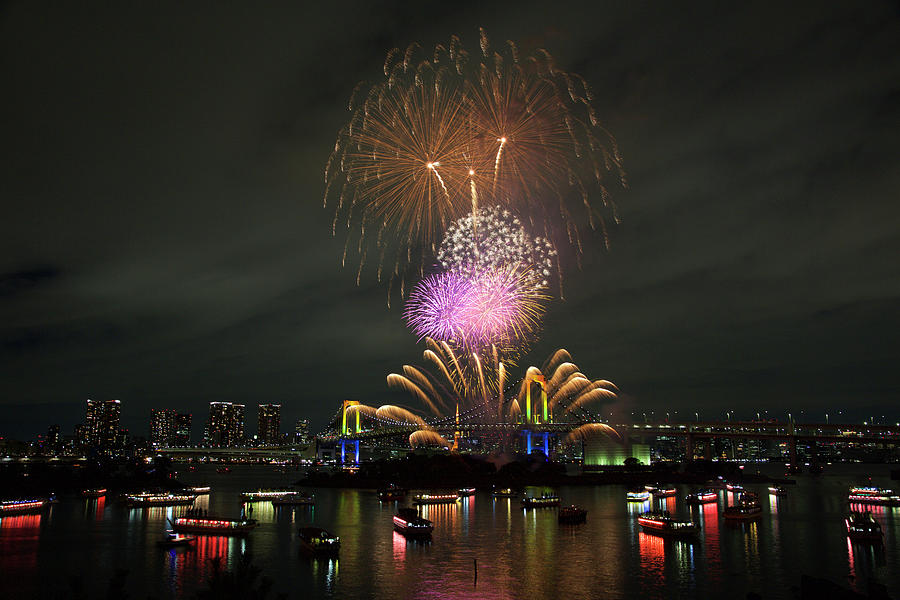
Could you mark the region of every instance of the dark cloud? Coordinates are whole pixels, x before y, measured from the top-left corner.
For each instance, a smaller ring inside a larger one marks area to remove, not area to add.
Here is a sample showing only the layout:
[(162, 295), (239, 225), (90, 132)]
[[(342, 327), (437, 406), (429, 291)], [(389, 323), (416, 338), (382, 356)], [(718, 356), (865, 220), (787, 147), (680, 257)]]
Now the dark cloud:
[(120, 397), (127, 425), (143, 433), (150, 406), (184, 407), (202, 416), (208, 400), (283, 401), (287, 419), (308, 415), (320, 424), (346, 396), (376, 403), (395, 397), (385, 389), (384, 376), (422, 353), (371, 274), (355, 287), (355, 268), (340, 269), (343, 240), (330, 238), (331, 214), (321, 206), (322, 170), (356, 81), (378, 78), (386, 50), (418, 40), (426, 47), (457, 33), (473, 48), (481, 25), (498, 41), (515, 38), (526, 48), (547, 46), (565, 68), (582, 73), (594, 88), (597, 110), (620, 143), (631, 186), (616, 195), (624, 220), (613, 232), (608, 254), (595, 237), (581, 271), (569, 268), (565, 302), (554, 303), (531, 359), (537, 363), (554, 347), (567, 346), (586, 373), (614, 380), (630, 395), (629, 410), (822, 412), (847, 405), (866, 412), (893, 411), (899, 389), (890, 367), (900, 358), (900, 229), (897, 132), (900, 128), (900, 16), (892, 3), (705, 4), (626, 3), (498, 3), (233, 6), (190, 4), (41, 6), (30, 3), (8, 4), (0, 16), (0, 66), (6, 81), (0, 97), (4, 210), (0, 234), (0, 434), (30, 435), (54, 419), (71, 428), (86, 397)]

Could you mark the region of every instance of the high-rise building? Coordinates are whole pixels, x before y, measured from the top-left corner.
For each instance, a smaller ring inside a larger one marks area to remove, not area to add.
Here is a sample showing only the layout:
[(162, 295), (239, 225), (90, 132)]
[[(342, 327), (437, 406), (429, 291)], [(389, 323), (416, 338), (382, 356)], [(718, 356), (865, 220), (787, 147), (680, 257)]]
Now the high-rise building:
[(192, 415), (189, 413), (178, 413), (175, 418), (175, 427), (174, 444), (178, 447), (185, 447), (190, 445), (192, 425)]
[(58, 453), (61, 449), (61, 432), (60, 425), (55, 424), (48, 427), (47, 440), (47, 447), (54, 453)]
[(258, 407), (258, 438), (261, 443), (266, 444), (277, 444), (281, 442), (280, 435), (280, 413), (281, 405), (277, 404), (260, 404)]
[(168, 447), (174, 445), (176, 423), (175, 425), (176, 414), (174, 410), (168, 409), (151, 409), (150, 428), (150, 442), (153, 447)]
[(295, 426), (295, 442), (301, 444), (309, 443), (310, 440), (309, 435), (309, 421), (306, 419), (297, 419)]
[(119, 432), (119, 426), (121, 410), (121, 404), (119, 400), (111, 400), (103, 401), (87, 399), (85, 427), (83, 437), (86, 446), (98, 448), (102, 450), (111, 450), (118, 447), (120, 439)]
[(209, 408), (209, 419), (207, 424), (206, 437), (206, 445), (226, 447), (240, 444), (244, 437), (244, 405), (227, 402), (211, 402)]

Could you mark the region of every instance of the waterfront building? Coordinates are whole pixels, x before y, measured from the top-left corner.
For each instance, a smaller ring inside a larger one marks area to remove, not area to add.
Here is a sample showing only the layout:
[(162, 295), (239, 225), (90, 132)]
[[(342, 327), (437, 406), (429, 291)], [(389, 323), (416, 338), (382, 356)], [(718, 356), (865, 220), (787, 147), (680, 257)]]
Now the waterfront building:
[(175, 422), (174, 445), (178, 447), (185, 447), (190, 445), (192, 426), (192, 415), (189, 413), (178, 413), (175, 418)]
[(48, 449), (55, 454), (60, 452), (61, 448), (61, 429), (59, 424), (53, 424), (48, 429), (46, 444)]
[(295, 443), (302, 444), (307, 444), (310, 442), (309, 427), (309, 423), (308, 419), (297, 419), (295, 426)]
[(280, 430), (280, 416), (281, 404), (260, 404), (258, 407), (258, 438), (261, 444), (277, 444), (281, 443)]
[(227, 402), (211, 402), (209, 406), (209, 416), (206, 434), (206, 445), (218, 447), (227, 447), (241, 444), (244, 438), (244, 405)]
[(120, 426), (121, 404), (120, 400), (111, 400), (103, 401), (88, 399), (86, 403), (86, 414), (84, 430), (82, 432), (82, 438), (85, 447), (93, 447), (107, 452), (119, 447), (120, 437)]
[(150, 443), (155, 448), (168, 447), (174, 445), (176, 422), (176, 414), (174, 410), (168, 409), (151, 409), (150, 426)]

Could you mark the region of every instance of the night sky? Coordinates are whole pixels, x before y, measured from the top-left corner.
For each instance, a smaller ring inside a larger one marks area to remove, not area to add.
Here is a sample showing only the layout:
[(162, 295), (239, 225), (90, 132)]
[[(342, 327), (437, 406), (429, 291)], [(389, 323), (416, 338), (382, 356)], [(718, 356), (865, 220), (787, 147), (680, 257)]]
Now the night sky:
[(712, 4), (597, 2), (563, 6), (559, 3), (322, 3), (262, 8), (259, 3), (7, 4), (0, 10), (2, 234), (0, 238), (0, 435), (28, 438), (59, 422), (66, 434), (82, 419), (85, 398), (122, 400), (123, 424), (145, 436), (151, 406), (193, 411), (197, 438), (210, 400), (248, 403), (248, 433), (255, 433), (256, 403), (283, 403), (283, 430), (304, 415), (319, 429), (344, 397), (374, 404), (409, 401), (386, 388), (385, 375), (421, 358), (422, 347), (404, 327), (398, 304), (389, 309), (371, 271), (356, 288), (356, 268), (341, 269), (342, 238), (330, 237), (333, 208), (322, 208), (323, 168), (357, 81), (378, 79), (386, 51), (417, 41), (427, 48), (455, 33), (475, 52), (481, 25), (496, 43), (511, 38), (527, 50), (546, 46), (563, 68), (582, 74), (593, 87), (597, 112), (619, 142), (631, 187), (615, 194), (624, 223), (611, 231), (611, 251), (591, 251), (581, 270), (568, 265), (565, 302), (552, 303), (542, 336), (525, 362), (539, 364), (552, 349), (565, 346), (588, 377), (614, 380), (624, 393), (615, 410), (720, 417), (727, 410), (824, 420), (824, 412), (897, 420), (900, 340), (900, 13), (895, 2)]

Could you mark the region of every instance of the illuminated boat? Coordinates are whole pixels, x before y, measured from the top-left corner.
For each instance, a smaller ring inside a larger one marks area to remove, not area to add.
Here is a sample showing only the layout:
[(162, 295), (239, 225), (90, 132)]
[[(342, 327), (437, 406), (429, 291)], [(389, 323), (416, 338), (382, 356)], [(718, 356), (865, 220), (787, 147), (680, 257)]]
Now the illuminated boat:
[(404, 499), (408, 493), (407, 489), (392, 484), (385, 488), (379, 489), (377, 493), (378, 495), (378, 499), (383, 502), (396, 501)]
[(191, 535), (186, 535), (179, 533), (171, 532), (167, 532), (167, 535), (161, 540), (156, 543), (159, 545), (165, 547), (169, 547), (190, 546), (195, 541), (196, 537)]
[(315, 497), (312, 495), (300, 492), (292, 492), (272, 499), (271, 502), (273, 506), (307, 506), (315, 504)]
[(36, 513), (41, 511), (52, 502), (52, 498), (28, 498), (30, 499), (8, 500), (0, 501), (0, 517), (12, 515)]
[(864, 512), (852, 511), (845, 521), (847, 529), (847, 534), (850, 539), (856, 541), (872, 541), (881, 542), (883, 539), (883, 533), (880, 524), (873, 517), (869, 511)]
[(690, 494), (685, 497), (685, 502), (688, 504), (698, 505), (716, 502), (718, 498), (717, 492), (710, 490), (703, 490), (699, 492)]
[(205, 495), (209, 494), (211, 490), (211, 486), (195, 486), (187, 488), (187, 492), (188, 491), (196, 495)]
[(81, 495), (84, 498), (98, 498), (106, 495), (108, 489), (104, 488), (93, 488), (91, 489), (86, 489), (82, 490)]
[(270, 500), (298, 493), (294, 490), (257, 490), (257, 491), (240, 492), (240, 499), (245, 502), (254, 502)]
[(626, 498), (627, 502), (635, 502), (642, 503), (650, 500), (652, 494), (648, 491), (645, 490), (641, 491), (632, 491), (626, 492)]
[(401, 508), (393, 518), (394, 529), (403, 534), (410, 537), (423, 536), (430, 536), (433, 530), (433, 523), (429, 520), (422, 518), (414, 508)]
[(699, 526), (691, 521), (681, 521), (674, 518), (667, 512), (661, 512), (657, 513), (647, 513), (638, 517), (638, 523), (644, 532), (660, 535), (677, 536), (694, 536), (699, 530)]
[(890, 506), (896, 506), (900, 505), (900, 497), (893, 490), (874, 487), (855, 487), (851, 488), (848, 496), (849, 502), (853, 503), (877, 505)]
[(136, 494), (130, 494), (125, 496), (125, 502), (131, 507), (168, 506), (192, 505), (197, 497), (193, 494), (154, 493), (148, 492)]
[(492, 492), (492, 496), (495, 498), (514, 498), (519, 496), (519, 492), (510, 488), (495, 488)]
[(234, 520), (216, 518), (216, 517), (185, 516), (176, 518), (171, 522), (173, 531), (180, 533), (190, 533), (221, 536), (245, 536), (258, 526), (258, 522), (252, 519)]
[(467, 497), (472, 496), (476, 493), (476, 489), (474, 488), (460, 488), (458, 491), (458, 496), (462, 498), (463, 497)]
[(559, 506), (560, 502), (560, 497), (553, 495), (543, 495), (539, 497), (526, 497), (521, 500), (523, 508), (539, 508)]
[(587, 510), (575, 505), (560, 508), (558, 515), (558, 522), (561, 524), (577, 524), (584, 523), (586, 519)]
[(216, 470), (217, 473), (224, 474), (230, 473), (231, 471), (230, 467), (224, 466), (220, 467), (219, 466)]
[(418, 494), (413, 497), (413, 504), (417, 505), (438, 504), (448, 504), (457, 502), (459, 498), (458, 493), (434, 494), (429, 494)]
[(757, 495), (749, 492), (741, 493), (734, 505), (728, 506), (724, 509), (724, 516), (726, 520), (750, 520), (760, 517), (762, 513), (762, 508)]
[(775, 485), (769, 486), (768, 490), (770, 495), (782, 497), (787, 495), (787, 492), (782, 486)]
[(651, 493), (653, 497), (660, 498), (673, 497), (677, 495), (677, 491), (675, 488), (671, 488), (652, 486), (646, 486), (646, 490)]
[(298, 535), (302, 548), (309, 553), (316, 555), (334, 555), (338, 554), (340, 547), (340, 538), (331, 534), (324, 529), (315, 527), (304, 527), (299, 529)]
[(726, 488), (728, 491), (735, 492), (742, 492), (744, 491), (744, 487), (742, 485), (738, 484), (730, 483), (726, 483)]

